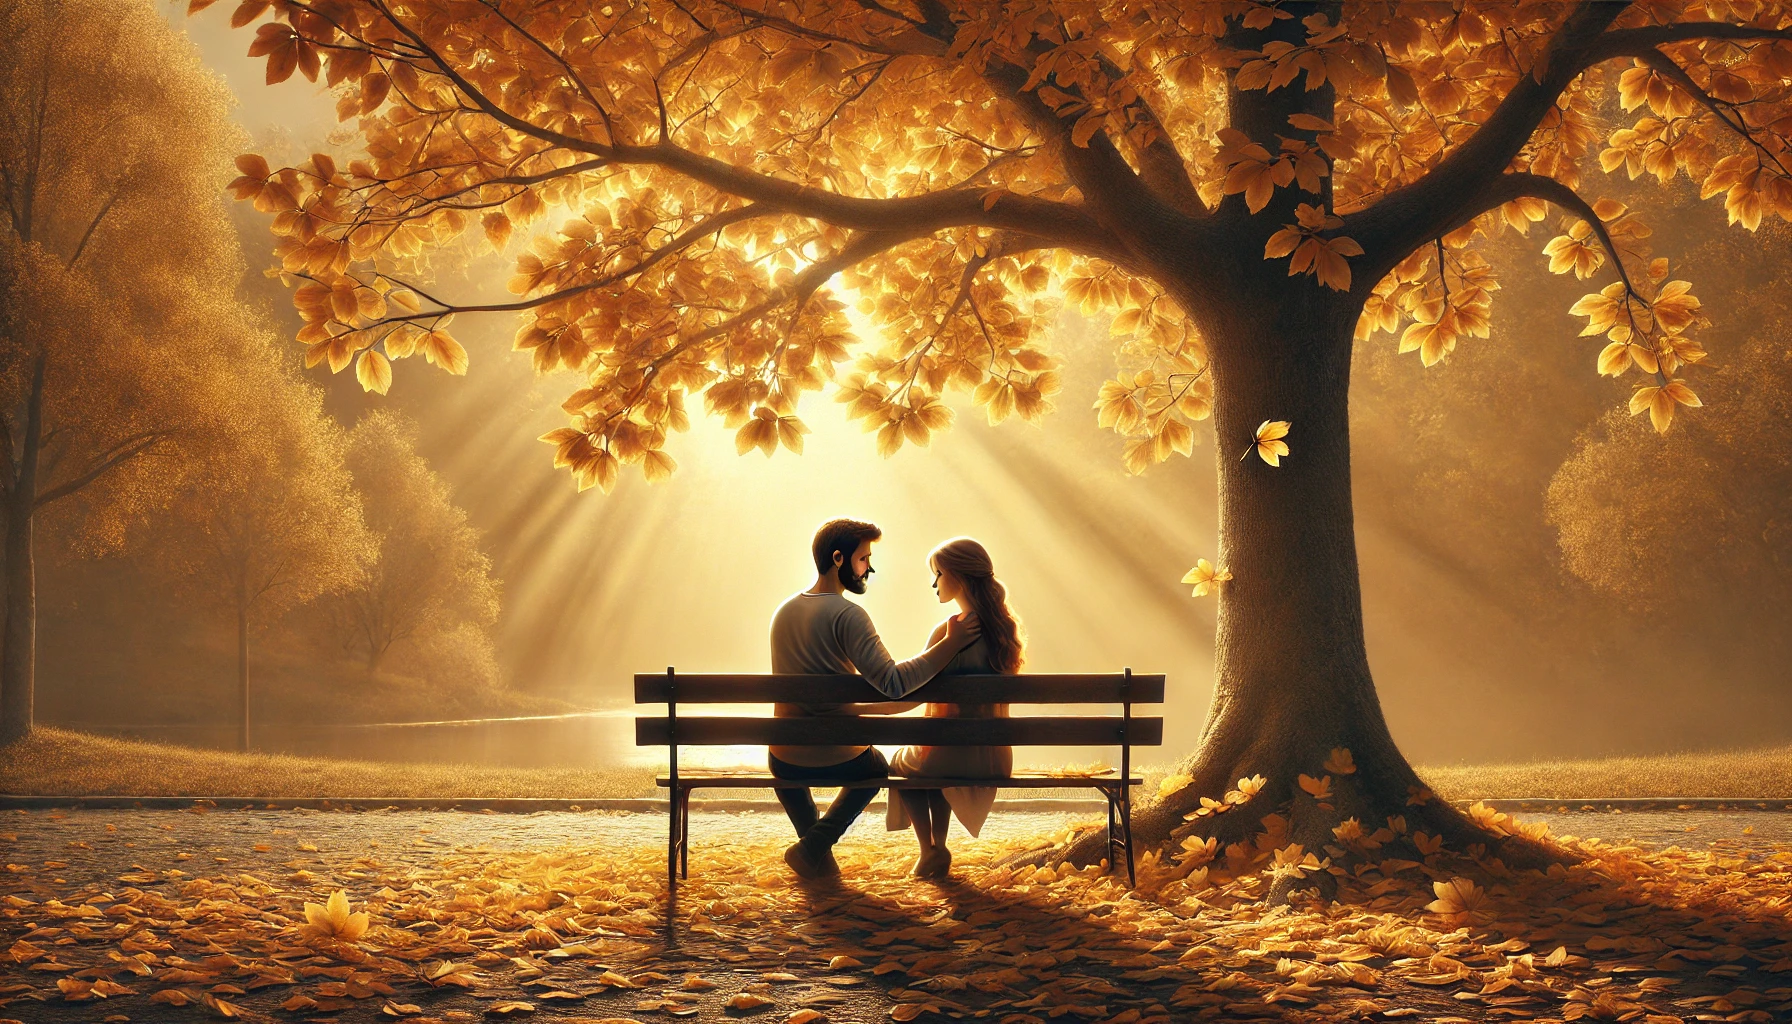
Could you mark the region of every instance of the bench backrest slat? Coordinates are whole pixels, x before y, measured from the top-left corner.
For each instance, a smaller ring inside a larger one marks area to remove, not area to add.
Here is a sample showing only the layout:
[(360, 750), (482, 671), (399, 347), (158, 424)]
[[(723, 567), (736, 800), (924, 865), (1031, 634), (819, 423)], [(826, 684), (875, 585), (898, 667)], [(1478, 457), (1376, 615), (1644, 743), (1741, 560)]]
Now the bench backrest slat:
[[(985, 745), (1007, 746), (1134, 745), (1161, 745), (1163, 732), (1161, 717), (1089, 717), (979, 718), (965, 719), (873, 716), (809, 717), (679, 717), (676, 722), (678, 743), (689, 745), (834, 745), (857, 744), (968, 746)], [(670, 722), (664, 717), (636, 718), (637, 746), (667, 745), (670, 740)]]
[[(1163, 703), (1165, 676), (1137, 674), (1105, 673), (1095, 674), (954, 675), (937, 677), (902, 699), (929, 702), (975, 704), (1000, 703), (1037, 704), (1110, 703)], [(672, 686), (665, 673), (635, 675), (635, 702), (640, 703), (666, 703), (670, 695), (679, 703), (784, 703), (817, 704), (876, 702), (889, 700), (857, 675), (680, 674)]]

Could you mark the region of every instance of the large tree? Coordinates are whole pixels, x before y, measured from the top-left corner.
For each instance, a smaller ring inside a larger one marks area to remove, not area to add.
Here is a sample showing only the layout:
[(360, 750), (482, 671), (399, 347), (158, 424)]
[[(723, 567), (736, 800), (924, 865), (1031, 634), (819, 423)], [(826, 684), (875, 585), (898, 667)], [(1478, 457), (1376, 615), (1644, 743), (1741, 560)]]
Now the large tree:
[(36, 621), (35, 544), (41, 518), (79, 506), (84, 547), (116, 545), (126, 524), (163, 499), (178, 480), (181, 455), (201, 448), (218, 424), (206, 388), (241, 352), (225, 333), (235, 324), (231, 304), (243, 262), (219, 193), (237, 137), (228, 124), (228, 95), (151, 5), (65, 0), (24, 0), (0, 6), (0, 516), (5, 532), (4, 653), (0, 657), (0, 743), (16, 738), (32, 726)]
[[(581, 485), (610, 486), (629, 462), (653, 479), (673, 468), (662, 447), (695, 395), (737, 427), (741, 450), (801, 447), (797, 397), (832, 381), (888, 453), (945, 426), (944, 389), (968, 389), (993, 420), (1041, 412), (1058, 384), (1043, 342), (1058, 295), (1111, 312), (1123, 371), (1103, 389), (1101, 420), (1125, 433), (1135, 469), (1192, 447), (1195, 421), (1213, 416), (1220, 469), (1218, 679), (1202, 746), (1187, 766), (1189, 784), (1141, 813), (1140, 838), (1159, 841), (1243, 775), (1267, 778), (1257, 806), (1292, 805), (1289, 836), (1313, 849), (1346, 816), (1373, 825), (1391, 814), (1457, 842), (1487, 837), (1430, 795), (1389, 738), (1365, 657), (1353, 524), (1347, 407), (1352, 346), (1378, 330), (1397, 331), (1427, 366), (1485, 330), (1496, 277), (1476, 239), (1560, 213), (1568, 230), (1548, 244), (1554, 270), (1613, 279), (1574, 308), (1609, 339), (1599, 369), (1645, 376), (1630, 402), (1664, 430), (1696, 398), (1680, 374), (1703, 353), (1685, 334), (1699, 312), (1688, 287), (1647, 251), (1638, 214), (1583, 193), (1582, 165), (1599, 143), (1611, 87), (1630, 116), (1598, 152), (1606, 171), (1690, 176), (1751, 230), (1764, 213), (1792, 214), (1785, 131), (1792, 36), (1780, 3), (1226, 3), (890, 0), (644, 0), (606, 4), (246, 0), (235, 21), (254, 22), (270, 80), (323, 73), (360, 132), (362, 152), (275, 170), (244, 156), (235, 192), (271, 213), (312, 361), (357, 369), (364, 387), (386, 389), (393, 360), (418, 355), (462, 373), (466, 356), (445, 329), (456, 313), (520, 312), (516, 342), (545, 370), (567, 367), (586, 376), (552, 442)], [(473, 227), (500, 250), (523, 228), (509, 303), (465, 302), (428, 290), (427, 270)], [(1254, 827), (1256, 814), (1208, 814), (1196, 826), (1223, 837)], [(856, 340), (841, 311), (851, 299), (878, 325), (880, 339)]]

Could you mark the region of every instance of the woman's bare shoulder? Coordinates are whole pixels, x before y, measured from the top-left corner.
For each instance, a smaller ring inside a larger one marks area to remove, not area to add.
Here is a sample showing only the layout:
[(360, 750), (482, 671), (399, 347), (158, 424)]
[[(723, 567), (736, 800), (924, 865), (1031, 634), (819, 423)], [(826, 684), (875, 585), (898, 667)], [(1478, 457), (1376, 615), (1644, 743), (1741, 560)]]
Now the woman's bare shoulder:
[(932, 632), (928, 642), (928, 647), (937, 643), (947, 635), (949, 618), (938, 623)]

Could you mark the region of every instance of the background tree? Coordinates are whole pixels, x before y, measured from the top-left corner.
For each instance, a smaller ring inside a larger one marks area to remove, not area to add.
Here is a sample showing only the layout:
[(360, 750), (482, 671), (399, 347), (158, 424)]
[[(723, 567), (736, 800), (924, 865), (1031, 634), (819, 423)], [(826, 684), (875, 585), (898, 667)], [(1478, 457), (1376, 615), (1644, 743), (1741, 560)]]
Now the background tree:
[(346, 433), (323, 412), (317, 389), (284, 375), (239, 383), (233, 390), (231, 441), (187, 467), (183, 489), (161, 517), (155, 550), (171, 581), (195, 599), (223, 607), (234, 613), (237, 641), (239, 749), (250, 749), (250, 642), (252, 629), (320, 596), (347, 590), (359, 584), (376, 551), (345, 463)]
[(377, 554), (356, 585), (332, 597), (328, 603), (333, 635), (362, 658), (370, 671), (378, 668), (394, 643), (452, 636), (464, 625), (484, 628), (497, 620), (500, 588), (492, 577), (490, 560), (480, 549), (478, 531), (468, 524), (466, 513), (454, 503), (447, 486), (416, 451), (417, 429), (409, 420), (391, 412), (377, 411), (364, 415), (349, 435), (345, 461), (364, 507), (367, 525), (377, 545)]
[(227, 119), (225, 92), (151, 6), (25, 0), (0, 8), (0, 326), (0, 440), (6, 456), (0, 483), (4, 496), (6, 624), (0, 666), (0, 742), (21, 736), (32, 722), (36, 625), (35, 532), (41, 512), (66, 510), (78, 495), (91, 545), (117, 543), (126, 524), (163, 499), (179, 479), (180, 452), (200, 450), (216, 432), (207, 386), (241, 351), (219, 334), (242, 265), (236, 239), (217, 196), (228, 151), (240, 144)]
[[(796, 398), (829, 382), (854, 340), (840, 311), (851, 293), (884, 334), (837, 387), (889, 453), (946, 425), (943, 389), (968, 389), (993, 419), (1040, 413), (1058, 383), (1040, 338), (1057, 290), (1086, 309), (1113, 309), (1124, 371), (1103, 393), (1101, 420), (1134, 437), (1126, 456), (1136, 469), (1193, 446), (1192, 422), (1212, 415), (1221, 451), (1217, 693), (1186, 786), (1141, 814), (1141, 838), (1159, 841), (1241, 775), (1263, 774), (1262, 805), (1292, 804), (1289, 838), (1313, 849), (1343, 817), (1374, 823), (1394, 814), (1456, 843), (1489, 838), (1430, 796), (1390, 739), (1367, 667), (1352, 522), (1348, 398), (1352, 347), (1382, 329), (1431, 365), (1485, 330), (1497, 277), (1476, 241), (1562, 211), (1571, 222), (1548, 247), (1554, 271), (1616, 278), (1574, 307), (1606, 345), (1598, 369), (1646, 376), (1629, 403), (1663, 431), (1697, 398), (1680, 374), (1700, 360), (1697, 299), (1646, 247), (1647, 228), (1633, 211), (1581, 195), (1581, 162), (1600, 140), (1599, 101), (1610, 83), (1641, 116), (1604, 139), (1603, 167), (1668, 180), (1683, 170), (1751, 230), (1765, 213), (1792, 214), (1782, 127), (1792, 55), (1780, 5), (1642, 4), (1019, 3), (637, 3), (596, 9), (345, 3), (277, 7), (252, 46), (273, 79), (324, 73), (367, 145), (346, 167), (326, 156), (276, 171), (247, 156), (233, 190), (275, 215), (280, 266), (294, 281), (309, 354), (383, 392), (394, 360), (416, 355), (463, 373), (465, 354), (445, 329), (456, 312), (521, 311), (517, 342), (543, 370), (573, 368), (587, 380), (565, 403), (572, 423), (549, 437), (582, 486), (610, 486), (625, 462), (656, 478), (673, 468), (662, 447), (696, 394), (737, 428), (742, 451), (802, 446)], [(512, 303), (459, 303), (419, 287), (432, 257), (476, 223), (497, 247), (559, 205), (578, 214), (517, 254)], [(1255, 815), (1208, 814), (1198, 826), (1225, 839), (1255, 828)], [(237, 16), (247, 25), (270, 8), (248, 0)]]
[[(1783, 289), (1762, 295), (1757, 312), (1765, 332), (1751, 338), (1710, 374), (1706, 391), (1714, 409), (1664, 438), (1654, 436), (1629, 418), (1610, 414), (1577, 438), (1574, 451), (1555, 474), (1548, 491), (1548, 509), (1568, 569), (1590, 585), (1619, 597), (1639, 612), (1683, 620), (1702, 604), (1716, 604), (1727, 618), (1747, 613), (1733, 597), (1744, 593), (1749, 604), (1778, 615), (1792, 595), (1792, 350), (1783, 338), (1789, 319)], [(1782, 641), (1768, 621), (1762, 642)]]

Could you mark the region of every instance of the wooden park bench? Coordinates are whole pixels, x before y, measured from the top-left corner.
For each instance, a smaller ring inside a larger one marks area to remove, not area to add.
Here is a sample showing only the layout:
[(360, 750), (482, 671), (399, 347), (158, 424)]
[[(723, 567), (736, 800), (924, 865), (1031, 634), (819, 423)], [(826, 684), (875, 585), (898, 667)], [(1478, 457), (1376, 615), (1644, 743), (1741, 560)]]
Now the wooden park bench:
[(1130, 886), (1134, 875), (1130, 789), (1143, 781), (1131, 776), (1131, 746), (1162, 744), (1162, 718), (1134, 716), (1133, 704), (1162, 704), (1164, 675), (1134, 675), (1130, 669), (1110, 674), (956, 675), (937, 677), (901, 700), (961, 704), (1119, 704), (1119, 716), (1040, 716), (997, 718), (935, 718), (890, 716), (730, 717), (680, 714), (681, 706), (754, 703), (833, 704), (890, 702), (858, 675), (756, 675), (678, 674), (670, 667), (665, 672), (635, 676), (636, 703), (667, 705), (666, 717), (637, 717), (636, 745), (669, 747), (669, 774), (656, 782), (669, 791), (668, 895), (675, 900), (678, 878), (688, 873), (689, 796), (697, 788), (845, 788), (928, 789), (992, 784), (990, 779), (949, 778), (827, 779), (780, 780), (763, 771), (679, 773), (680, 745), (762, 745), (1119, 746), (1120, 775), (1019, 775), (994, 781), (1000, 788), (1094, 788), (1107, 799), (1109, 863), (1116, 870), (1123, 854)]

